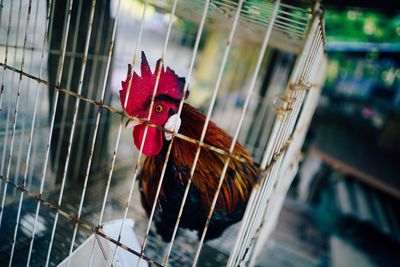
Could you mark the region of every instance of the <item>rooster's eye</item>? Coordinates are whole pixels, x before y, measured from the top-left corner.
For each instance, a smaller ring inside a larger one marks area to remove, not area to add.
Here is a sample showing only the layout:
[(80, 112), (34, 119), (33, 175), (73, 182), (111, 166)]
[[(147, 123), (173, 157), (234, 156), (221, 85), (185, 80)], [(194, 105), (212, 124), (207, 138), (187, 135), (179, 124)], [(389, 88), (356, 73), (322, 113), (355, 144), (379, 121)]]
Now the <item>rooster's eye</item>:
[(163, 105), (159, 104), (155, 106), (155, 111), (158, 113), (162, 112), (164, 109)]

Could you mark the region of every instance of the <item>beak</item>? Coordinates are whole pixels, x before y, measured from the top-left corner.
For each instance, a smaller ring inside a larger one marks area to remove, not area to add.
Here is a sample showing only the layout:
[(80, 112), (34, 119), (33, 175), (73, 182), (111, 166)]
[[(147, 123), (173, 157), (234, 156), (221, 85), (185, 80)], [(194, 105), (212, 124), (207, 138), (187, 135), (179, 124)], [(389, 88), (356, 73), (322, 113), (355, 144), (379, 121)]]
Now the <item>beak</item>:
[(125, 128), (133, 128), (138, 125), (142, 124), (142, 123), (135, 120), (128, 120), (125, 125)]
[[(181, 120), (178, 114), (175, 114), (171, 116), (170, 117), (165, 124), (164, 127), (166, 129), (177, 133), (178, 132), (181, 125)], [(168, 141), (172, 139), (172, 133), (166, 132), (164, 132), (165, 139)]]

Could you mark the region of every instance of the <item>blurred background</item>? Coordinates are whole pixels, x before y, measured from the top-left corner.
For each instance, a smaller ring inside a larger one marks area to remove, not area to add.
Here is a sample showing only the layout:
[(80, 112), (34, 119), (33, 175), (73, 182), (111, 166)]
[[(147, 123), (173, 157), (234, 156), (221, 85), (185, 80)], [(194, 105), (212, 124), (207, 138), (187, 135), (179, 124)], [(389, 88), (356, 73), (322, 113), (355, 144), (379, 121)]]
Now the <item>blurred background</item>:
[(311, 125), (303, 152), (304, 156), (301, 169), (291, 187), (275, 233), (265, 253), (265, 262), (276, 259), (262, 266), (398, 266), (400, 258), (400, 117), (400, 9), (398, 1), (328, 1), (321, 1), (325, 9), (325, 25), (327, 41), (326, 50), (328, 61), (327, 75), (318, 106)]
[[(397, 1), (328, 0), (320, 2), (325, 12), (326, 51), (328, 62), (325, 84), (303, 149), (301, 167), (288, 192), (276, 229), (261, 255), (258, 266), (399, 266), (400, 258), (400, 25), (400, 5)], [(1, 1), (0, 61), (18, 67), (24, 59), (26, 72), (55, 84), (57, 79), (57, 66), (65, 21), (66, 1), (55, 1), (56, 7), (52, 16), (45, 55), (41, 58), (48, 1), (33, 1), (32, 10), (33, 18), (29, 25), (25, 25), (29, 0)], [(297, 39), (302, 40), (307, 30), (306, 25), (289, 32), (294, 43), (275, 43), (268, 50), (257, 85), (261, 89), (253, 99), (239, 139), (249, 149), (256, 161), (260, 163), (274, 118), (273, 98), (283, 91), (301, 45), (295, 43)], [(21, 93), (19, 116), (9, 177), (17, 183), (23, 180), (26, 156), (26, 141), (30, 130), (36, 90), (39, 90), (39, 102), (32, 146), (32, 155), (27, 174), (27, 189), (36, 192), (40, 186), (54, 93), (47, 87), (23, 76), (20, 88), (32, 88)], [(260, 46), (252, 37), (258, 33), (244, 28), (235, 40), (225, 69), (212, 120), (232, 134), (235, 130), (246, 95), (242, 88), (247, 88), (250, 82), (248, 78), (256, 66), (257, 53), (249, 53)], [(115, 108), (120, 108), (118, 93), (121, 80), (125, 79), (128, 64), (132, 62), (145, 3), (138, 0), (121, 0), (120, 16), (111, 68), (104, 102)], [(119, 114), (103, 112), (92, 166), (93, 178), (89, 183), (82, 219), (97, 224), (102, 199), (120, 121)], [(216, 31), (211, 27), (204, 30), (190, 86), (191, 92), (188, 102), (203, 111), (207, 109), (225, 46), (227, 30)], [(105, 74), (108, 43), (115, 18), (116, 1), (98, 0), (89, 54), (82, 95), (92, 99), (100, 99), (101, 78)], [(86, 172), (87, 157), (98, 108), (86, 102), (81, 102), (72, 152), (73, 156), (62, 208), (75, 215), (82, 186), (82, 178)], [(56, 201), (59, 194), (63, 168), (57, 167), (65, 161), (74, 100), (61, 93), (56, 114), (49, 170), (44, 175), (46, 179), (44, 197), (50, 201)], [(131, 131), (122, 131), (110, 194), (105, 212), (105, 220), (110, 220), (121, 216), (129, 189), (129, 177), (132, 173), (132, 161), (138, 155), (132, 144)], [(65, 88), (76, 88), (78, 84), (90, 5), (90, 1), (78, 0), (74, 2), (62, 84)], [(174, 16), (165, 62), (181, 76), (186, 76), (197, 31), (197, 24), (181, 16)], [(167, 1), (151, 1), (145, 12), (142, 38), (137, 51), (145, 51), (152, 69), (162, 52), (166, 32), (171, 15), (162, 8)], [(10, 132), (19, 74), (5, 75), (3, 70), (2, 109), (0, 116), (0, 134), (1, 174), (5, 175), (7, 168), (7, 154), (10, 148)], [(11, 187), (6, 193), (5, 221), (0, 230), (0, 265), (7, 263), (18, 205), (17, 190)], [(203, 266), (220, 266), (226, 262), (230, 248), (228, 240), (234, 240), (236, 228), (226, 233), (222, 239), (207, 243), (201, 258)], [(54, 213), (49, 208), (42, 206), (40, 213), (41, 228), (35, 240), (32, 265), (41, 266), (45, 259), (40, 249), (48, 246)], [(22, 211), (21, 226), (18, 232), (17, 255), (25, 255), (29, 246), (30, 230), (37, 201), (26, 197)], [(60, 217), (53, 258), (50, 265), (54, 266), (65, 257), (73, 226)], [(128, 215), (134, 218), (137, 235), (141, 238), (146, 227), (147, 219), (138, 203), (139, 195), (137, 189)], [(307, 25), (312, 11), (309, 4), (316, 1), (296, 1), (295, 4), (303, 8), (296, 13)], [(77, 246), (87, 238), (88, 233), (80, 228), (77, 239)], [(177, 262), (185, 256), (180, 247), (172, 253)], [(25, 27), (28, 27), (26, 53), (23, 53)], [(211, 1), (218, 7), (223, 8), (226, 1)], [(25, 257), (15, 258), (15, 264), (24, 264)], [(261, 5), (268, 1), (246, 1)], [(201, 12), (201, 5), (192, 7)]]

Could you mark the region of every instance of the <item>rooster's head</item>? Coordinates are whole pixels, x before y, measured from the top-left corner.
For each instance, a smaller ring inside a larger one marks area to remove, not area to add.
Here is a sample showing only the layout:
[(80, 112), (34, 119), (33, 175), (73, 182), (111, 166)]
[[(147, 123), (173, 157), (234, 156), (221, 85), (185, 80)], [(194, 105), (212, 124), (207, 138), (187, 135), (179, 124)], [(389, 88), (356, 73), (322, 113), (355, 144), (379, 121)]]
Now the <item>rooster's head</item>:
[[(156, 67), (154, 72), (152, 72), (145, 55), (142, 51), (141, 60), (141, 77), (135, 72), (132, 73), (132, 68), (130, 64), (128, 67), (128, 72), (126, 80), (122, 82), (122, 90), (120, 90), (120, 96), (121, 104), (124, 108), (126, 97), (128, 95), (125, 111), (130, 115), (146, 121), (150, 111), (151, 101), (158, 73), (160, 73), (157, 90), (149, 122), (173, 131), (177, 131), (180, 125), (180, 120), (177, 114), (179, 103), (183, 97), (185, 78), (179, 77), (168, 66), (165, 71), (160, 59), (157, 62)], [(143, 153), (147, 156), (156, 156), (161, 150), (163, 145), (164, 139), (171, 140), (171, 134), (167, 133), (163, 134), (163, 132), (153, 127), (148, 127), (145, 142), (143, 148)], [(133, 126), (133, 136), (135, 145), (139, 150), (142, 143), (146, 126), (137, 122), (131, 121), (126, 125)], [(131, 83), (128, 96), (129, 83)]]

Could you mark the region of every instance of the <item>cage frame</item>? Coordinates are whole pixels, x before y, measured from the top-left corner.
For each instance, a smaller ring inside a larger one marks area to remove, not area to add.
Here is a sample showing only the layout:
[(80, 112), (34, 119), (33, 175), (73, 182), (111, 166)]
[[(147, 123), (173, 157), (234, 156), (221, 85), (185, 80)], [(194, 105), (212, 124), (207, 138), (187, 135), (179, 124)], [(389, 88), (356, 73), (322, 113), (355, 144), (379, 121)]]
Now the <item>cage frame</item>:
[[(168, 130), (149, 122), (160, 75), (158, 71), (147, 121), (131, 116), (124, 111), (127, 104), (126, 99), (122, 111), (104, 103), (104, 98), (119, 16), (120, 4), (122, 0), (118, 1), (116, 20), (114, 24), (109, 53), (106, 58), (107, 66), (100, 100), (92, 99), (81, 94), (81, 85), (75, 93), (67, 87), (60, 86), (62, 76), (72, 10), (73, 0), (69, 0), (63, 41), (58, 68), (57, 83), (53, 85), (41, 77), (45, 47), (51, 13), (55, 9), (52, 0), (50, 0), (46, 20), (46, 27), (41, 50), (41, 64), (39, 76), (35, 76), (24, 70), (24, 55), (20, 68), (6, 64), (9, 46), (7, 37), (5, 61), (0, 63), (3, 69), (1, 103), (3, 99), (4, 77), (6, 70), (19, 75), (21, 81), (23, 77), (37, 82), (36, 92), (39, 93), (39, 84), (45, 85), (56, 92), (50, 126), (50, 131), (41, 181), (40, 190), (38, 195), (26, 189), (26, 178), (28, 171), (35, 122), (33, 118), (28, 147), (28, 154), (22, 185), (9, 179), (18, 111), (21, 82), (18, 86), (17, 95), (11, 132), (11, 142), (7, 165), (6, 175), (1, 177), (4, 184), (0, 215), (0, 228), (1, 226), (8, 184), (20, 191), (20, 199), (9, 266), (11, 267), (24, 195), (37, 199), (37, 207), (27, 264), (29, 265), (40, 206), (44, 205), (55, 211), (56, 215), (45, 265), (49, 265), (53, 240), (59, 215), (71, 220), (75, 225), (68, 257), (69, 261), (73, 251), (77, 228), (81, 227), (115, 244), (115, 250), (113, 254), (113, 263), (118, 249), (124, 249), (144, 260), (159, 266), (167, 265), (179, 224), (179, 220), (190, 185), (190, 178), (166, 258), (162, 265), (147, 257), (143, 254), (155, 209), (155, 200), (140, 253), (126, 246), (120, 242), (122, 228), (127, 217), (129, 205), (125, 209), (118, 239), (114, 239), (101, 232), (102, 214), (97, 226), (92, 226), (80, 220), (90, 169), (90, 165), (93, 154), (102, 110), (122, 115), (119, 127), (102, 207), (103, 214), (118, 150), (119, 142), (125, 119), (135, 120), (146, 125), (145, 137), (149, 126), (172, 134), (172, 140), (168, 148), (167, 159), (164, 163), (157, 194), (159, 194), (169, 155), (174, 138), (179, 138), (198, 145), (195, 162), (192, 166), (191, 178), (196, 168), (196, 164), (201, 149), (208, 149), (226, 156), (226, 161), (219, 180), (219, 186), (213, 199), (213, 204), (208, 216), (206, 227), (211, 218), (229, 161), (234, 160), (246, 160), (234, 154), (234, 149), (260, 69), (281, 4), (280, 0), (272, 1), (274, 5), (271, 19), (266, 30), (245, 103), (231, 147), (227, 150), (212, 146), (203, 143), (205, 134), (213, 109), (231, 44), (239, 21), (242, 17), (242, 8), (245, 1), (240, 0), (237, 6), (223, 59), (213, 93), (206, 120), (200, 140), (196, 140), (173, 131)], [(276, 222), (284, 196), (297, 170), (300, 150), (309, 124), (317, 103), (326, 64), (323, 52), (325, 46), (322, 12), (317, 1), (313, 8), (312, 21), (300, 53), (297, 58), (288, 86), (284, 92), (281, 105), (277, 109), (277, 114), (260, 167), (261, 178), (251, 194), (245, 214), (242, 220), (240, 231), (233, 250), (228, 261), (228, 266), (233, 266), (247, 264), (254, 265), (263, 243), (267, 240)], [(81, 100), (98, 107), (95, 132), (92, 140), (89, 163), (87, 169), (77, 218), (60, 209), (66, 179), (77, 114)], [(57, 204), (51, 203), (42, 197), (49, 155), (52, 133), (59, 92), (75, 98), (75, 110), (70, 137), (67, 160), (64, 166), (64, 171), (59, 198)], [(213, 1), (205, 1), (204, 7), (184, 90), (188, 89), (209, 6)], [(88, 52), (96, 0), (93, 0), (85, 46), (85, 52), (81, 56), (84, 67), (89, 56)], [(144, 143), (144, 136), (134, 170), (127, 203), (130, 203), (139, 169)], [(161, 58), (161, 65), (166, 54), (169, 37), (178, 0), (174, 0)], [(132, 58), (132, 65), (136, 63), (143, 25), (141, 24), (137, 43)], [(194, 260), (193, 267), (197, 264), (206, 232), (204, 230)], [(29, 24), (32, 4), (30, 0), (26, 25)], [(25, 29), (23, 51), (30, 50), (26, 46), (27, 28)], [(85, 77), (85, 67), (81, 68), (80, 85)], [(273, 197), (278, 201), (275, 206), (268, 205)], [(11, 28), (11, 13), (10, 11), (7, 36)], [(184, 97), (180, 102), (178, 114), (182, 111)], [(37, 110), (37, 96), (35, 97), (34, 118)], [(149, 3), (145, 0), (144, 17)], [(313, 69), (316, 65), (320, 65), (319, 72)], [(94, 242), (93, 246), (99, 243)]]

